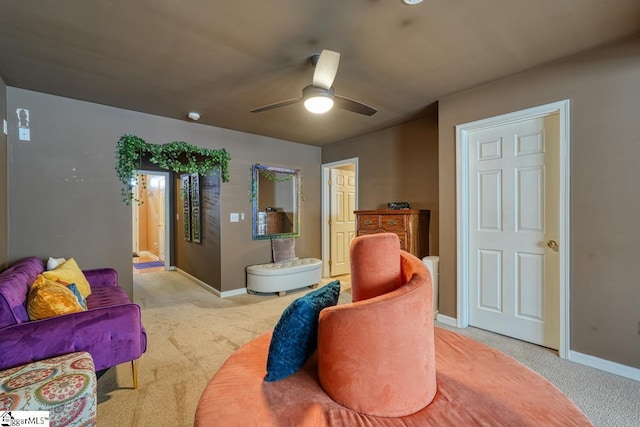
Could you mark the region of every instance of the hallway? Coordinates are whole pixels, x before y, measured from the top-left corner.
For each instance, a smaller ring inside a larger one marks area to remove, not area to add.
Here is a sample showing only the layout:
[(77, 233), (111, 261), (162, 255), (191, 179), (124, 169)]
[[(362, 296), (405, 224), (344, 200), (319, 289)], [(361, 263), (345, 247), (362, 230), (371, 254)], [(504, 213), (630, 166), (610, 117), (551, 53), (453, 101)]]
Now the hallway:
[[(133, 259), (133, 264), (138, 264), (154, 262), (159, 262), (158, 258), (148, 253), (143, 252), (139, 254), (134, 254)], [(132, 266), (133, 271), (133, 275), (153, 272), (164, 271), (166, 266), (162, 266), (158, 266), (143, 268), (137, 268), (134, 266)]]

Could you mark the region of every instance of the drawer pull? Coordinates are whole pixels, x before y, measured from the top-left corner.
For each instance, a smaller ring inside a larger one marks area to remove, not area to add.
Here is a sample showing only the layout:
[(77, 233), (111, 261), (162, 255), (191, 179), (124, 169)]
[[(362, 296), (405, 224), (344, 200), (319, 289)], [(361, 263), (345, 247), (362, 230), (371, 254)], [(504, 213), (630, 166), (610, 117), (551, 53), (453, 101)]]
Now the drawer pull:
[(400, 223), (396, 220), (389, 220), (388, 223), (388, 225), (393, 226), (397, 225)]
[(364, 225), (373, 225), (373, 221), (371, 220), (365, 220), (364, 223)]

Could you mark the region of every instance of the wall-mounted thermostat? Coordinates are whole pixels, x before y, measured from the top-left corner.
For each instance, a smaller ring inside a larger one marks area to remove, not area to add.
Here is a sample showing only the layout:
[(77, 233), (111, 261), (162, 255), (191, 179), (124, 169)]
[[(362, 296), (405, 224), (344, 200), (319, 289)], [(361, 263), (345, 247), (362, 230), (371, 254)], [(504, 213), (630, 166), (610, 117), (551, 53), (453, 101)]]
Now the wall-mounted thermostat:
[(24, 141), (30, 141), (30, 114), (29, 110), (22, 108), (18, 108), (16, 111), (18, 122), (18, 136), (19, 140)]

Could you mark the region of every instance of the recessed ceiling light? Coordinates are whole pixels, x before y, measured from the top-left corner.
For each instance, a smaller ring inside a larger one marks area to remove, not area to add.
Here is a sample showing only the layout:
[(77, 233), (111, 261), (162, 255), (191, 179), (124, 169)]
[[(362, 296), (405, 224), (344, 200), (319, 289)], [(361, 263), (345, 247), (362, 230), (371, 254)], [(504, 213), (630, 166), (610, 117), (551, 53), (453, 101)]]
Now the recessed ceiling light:
[(189, 112), (187, 116), (190, 119), (194, 121), (195, 121), (199, 120), (200, 116), (200, 114), (196, 112)]
[(414, 5), (422, 2), (424, 0), (403, 0), (404, 3), (408, 5)]

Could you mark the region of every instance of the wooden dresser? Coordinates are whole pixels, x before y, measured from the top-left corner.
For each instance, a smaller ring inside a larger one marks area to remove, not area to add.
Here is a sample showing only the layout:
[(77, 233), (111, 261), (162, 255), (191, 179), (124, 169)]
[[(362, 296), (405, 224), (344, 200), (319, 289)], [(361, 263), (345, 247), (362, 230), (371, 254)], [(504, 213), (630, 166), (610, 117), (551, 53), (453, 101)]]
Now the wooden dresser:
[(395, 233), (399, 236), (401, 249), (421, 258), (429, 255), (429, 228), (430, 210), (404, 210), (365, 210), (355, 211), (358, 236), (368, 234), (387, 232)]
[(279, 234), (285, 232), (284, 228), (285, 220), (285, 213), (278, 211), (271, 211), (266, 213), (266, 234)]

